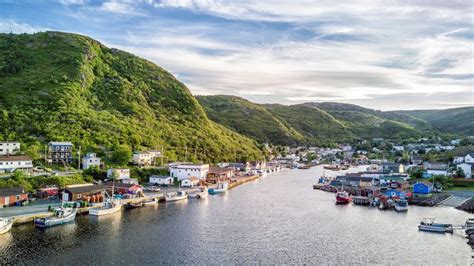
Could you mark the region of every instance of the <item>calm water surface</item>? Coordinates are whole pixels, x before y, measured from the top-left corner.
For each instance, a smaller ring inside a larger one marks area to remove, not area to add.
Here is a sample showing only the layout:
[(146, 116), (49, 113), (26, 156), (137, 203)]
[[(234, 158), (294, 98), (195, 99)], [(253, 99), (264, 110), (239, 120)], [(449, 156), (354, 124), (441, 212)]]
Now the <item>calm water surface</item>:
[(418, 232), (417, 225), (423, 217), (435, 217), (440, 221), (459, 224), (466, 220), (470, 214), (445, 207), (428, 208), (411, 207), (407, 214), (355, 206), (338, 206), (334, 204), (334, 194), (312, 190), (312, 184), (322, 172), (321, 167), (308, 170), (284, 170), (232, 190), (224, 195), (210, 196), (205, 200), (190, 200), (126, 211), (98, 219), (87, 216), (78, 217), (73, 223), (41, 231), (29, 225), (13, 228), (11, 232), (0, 236), (0, 262), (51, 264), (180, 264), (279, 263), (304, 264), (407, 264), (470, 265), (472, 252), (461, 234), (443, 235)]

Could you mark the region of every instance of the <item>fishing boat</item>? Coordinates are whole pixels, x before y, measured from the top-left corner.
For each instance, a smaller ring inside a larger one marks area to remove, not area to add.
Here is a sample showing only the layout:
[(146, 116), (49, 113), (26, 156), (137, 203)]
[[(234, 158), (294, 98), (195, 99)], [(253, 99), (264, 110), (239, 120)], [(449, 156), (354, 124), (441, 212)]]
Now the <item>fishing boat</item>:
[(198, 189), (200, 190), (196, 190), (190, 193), (189, 192), (189, 197), (194, 198), (200, 199), (204, 198), (208, 196), (208, 192), (206, 188), (207, 187), (202, 187)]
[(394, 207), (397, 212), (404, 212), (408, 211), (408, 201), (405, 199), (401, 199), (397, 201), (396, 200)]
[(141, 207), (145, 206), (144, 205), (144, 203), (142, 202), (130, 202), (126, 204), (125, 207), (127, 209), (133, 209)]
[(344, 191), (338, 191), (336, 194), (336, 204), (347, 204), (351, 202), (352, 198), (350, 197), (348, 192)]
[(158, 200), (155, 198), (150, 198), (152, 199), (148, 199), (144, 201), (143, 202), (144, 205), (154, 205), (158, 204)]
[(418, 227), (420, 231), (424, 231), (440, 233), (453, 233), (453, 229), (452, 224), (448, 224), (436, 223), (434, 222), (435, 218), (424, 218), (420, 223)]
[(13, 220), (11, 219), (4, 218), (0, 218), (0, 235), (6, 233), (12, 228)]
[(122, 205), (121, 201), (113, 198), (111, 198), (107, 200), (102, 207), (90, 209), (89, 212), (90, 215), (97, 216), (107, 215), (110, 214), (115, 213), (121, 210), (122, 206)]
[(188, 198), (188, 193), (185, 191), (178, 191), (176, 192), (170, 192), (165, 194), (165, 201), (168, 202), (183, 200)]
[(43, 228), (59, 225), (74, 221), (77, 212), (77, 208), (70, 207), (63, 203), (63, 205), (59, 208), (53, 210), (53, 214), (54, 213), (52, 217), (42, 218), (37, 218), (34, 220), (34, 224), (36, 227)]
[(223, 193), (227, 192), (228, 188), (228, 183), (226, 182), (221, 182), (223, 183), (218, 183), (216, 188), (212, 188), (208, 189), (208, 193), (212, 195), (216, 194)]

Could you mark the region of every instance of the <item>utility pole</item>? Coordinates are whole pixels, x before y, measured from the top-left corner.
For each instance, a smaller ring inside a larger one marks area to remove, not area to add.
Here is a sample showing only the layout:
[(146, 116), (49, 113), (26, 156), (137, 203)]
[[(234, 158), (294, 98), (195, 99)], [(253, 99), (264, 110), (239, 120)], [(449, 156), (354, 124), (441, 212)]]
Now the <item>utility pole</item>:
[(79, 146), (78, 155), (78, 170), (80, 170), (81, 156), (81, 146)]
[(47, 146), (45, 143), (44, 150), (44, 154), (45, 166), (47, 163)]
[(163, 145), (161, 145), (161, 166), (163, 166), (163, 162), (164, 154)]
[(185, 146), (185, 162), (187, 162), (187, 146)]

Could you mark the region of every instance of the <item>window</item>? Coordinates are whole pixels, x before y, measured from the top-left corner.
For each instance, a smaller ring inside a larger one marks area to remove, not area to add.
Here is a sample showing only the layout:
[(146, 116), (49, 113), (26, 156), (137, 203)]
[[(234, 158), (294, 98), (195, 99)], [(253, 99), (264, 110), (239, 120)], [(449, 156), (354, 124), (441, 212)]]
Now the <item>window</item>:
[(20, 200), (21, 199), (21, 195), (16, 195), (16, 200)]

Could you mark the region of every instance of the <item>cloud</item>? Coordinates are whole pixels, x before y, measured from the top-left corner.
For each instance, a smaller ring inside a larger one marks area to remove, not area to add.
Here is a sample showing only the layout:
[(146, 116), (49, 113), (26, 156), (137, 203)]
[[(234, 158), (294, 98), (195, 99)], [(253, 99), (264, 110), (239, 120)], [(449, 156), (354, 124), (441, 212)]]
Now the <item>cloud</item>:
[(36, 32), (49, 30), (48, 28), (38, 27), (30, 25), (26, 23), (17, 22), (13, 20), (8, 19), (4, 20), (0, 19), (0, 32), (8, 33), (12, 32), (13, 33), (36, 33)]
[(82, 5), (86, 3), (86, 0), (59, 0), (60, 3), (64, 5)]

